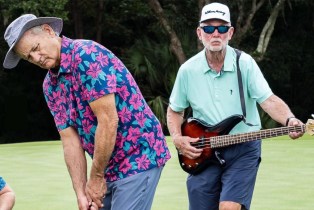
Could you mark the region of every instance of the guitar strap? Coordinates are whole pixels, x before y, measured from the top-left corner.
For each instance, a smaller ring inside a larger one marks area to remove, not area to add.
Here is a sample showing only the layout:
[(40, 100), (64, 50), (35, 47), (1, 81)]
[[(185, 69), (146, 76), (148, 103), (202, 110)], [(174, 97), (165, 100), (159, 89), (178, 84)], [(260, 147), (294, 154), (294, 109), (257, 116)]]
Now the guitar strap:
[(254, 126), (253, 124), (249, 123), (246, 122), (246, 109), (244, 96), (243, 85), (241, 72), (239, 64), (239, 60), (241, 53), (241, 51), (237, 49), (234, 48), (234, 49), (236, 53), (236, 57), (237, 73), (239, 89), (240, 98), (242, 111), (244, 116), (243, 120), (245, 124), (250, 126)]

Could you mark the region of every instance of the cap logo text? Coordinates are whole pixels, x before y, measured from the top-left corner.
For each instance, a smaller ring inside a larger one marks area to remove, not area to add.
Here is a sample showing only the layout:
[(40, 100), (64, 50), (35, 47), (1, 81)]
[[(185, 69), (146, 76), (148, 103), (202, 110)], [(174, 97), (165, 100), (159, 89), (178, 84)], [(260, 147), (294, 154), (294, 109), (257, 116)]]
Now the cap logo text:
[(205, 12), (205, 14), (212, 13), (221, 13), (223, 17), (225, 14), (225, 12), (217, 10), (216, 11), (212, 10), (209, 10)]

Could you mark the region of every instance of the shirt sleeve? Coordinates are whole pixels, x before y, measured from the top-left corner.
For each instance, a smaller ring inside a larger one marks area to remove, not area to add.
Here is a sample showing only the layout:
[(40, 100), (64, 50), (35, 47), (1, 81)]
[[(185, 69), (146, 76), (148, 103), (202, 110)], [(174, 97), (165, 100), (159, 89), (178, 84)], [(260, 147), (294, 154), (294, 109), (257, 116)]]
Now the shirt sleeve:
[(69, 103), (67, 102), (71, 99), (69, 97), (65, 97), (62, 93), (62, 88), (58, 85), (53, 85), (51, 80), (55, 80), (54, 79), (50, 77), (49, 73), (47, 73), (46, 77), (43, 83), (43, 91), (46, 102), (49, 109), (54, 119), (56, 127), (59, 132), (64, 129), (70, 126), (71, 122), (69, 118), (71, 110), (69, 108)]
[[(270, 97), (273, 93), (269, 85), (261, 71), (255, 60), (250, 56), (249, 62), (247, 63), (248, 75), (247, 79), (248, 85), (248, 90), (250, 97), (256, 100), (259, 104), (263, 102), (269, 97)], [(241, 69), (243, 68), (242, 66)]]
[(186, 69), (183, 68), (183, 66), (181, 66), (178, 72), (172, 91), (171, 96), (170, 94), (169, 105), (170, 107), (173, 111), (178, 112), (184, 111), (189, 105), (189, 103), (187, 99), (187, 90), (188, 84), (187, 80)]
[(0, 192), (6, 185), (6, 184), (5, 180), (1, 177), (0, 178)]

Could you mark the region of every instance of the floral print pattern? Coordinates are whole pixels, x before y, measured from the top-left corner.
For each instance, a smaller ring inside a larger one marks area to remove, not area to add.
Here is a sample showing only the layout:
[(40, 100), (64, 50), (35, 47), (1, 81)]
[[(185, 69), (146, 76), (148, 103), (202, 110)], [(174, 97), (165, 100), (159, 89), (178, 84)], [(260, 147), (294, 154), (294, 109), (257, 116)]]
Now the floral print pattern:
[(6, 183), (4, 179), (0, 176), (0, 192), (6, 185)]
[(97, 120), (90, 107), (89, 103), (107, 94), (114, 93), (115, 97), (116, 107), (119, 119), (116, 142), (109, 164), (105, 172), (105, 177), (107, 181), (115, 181), (165, 164), (170, 157), (170, 153), (166, 144), (165, 137), (163, 133), (159, 122), (144, 99), (135, 81), (130, 73), (121, 61), (110, 51), (103, 46), (90, 40), (73, 40), (62, 36), (61, 63), (60, 68), (57, 73), (50, 70), (47, 74), (43, 84), (43, 90), (47, 104), (54, 118), (57, 129), (60, 131), (70, 126), (75, 127), (79, 135), (83, 149), (92, 157), (94, 152), (94, 142), (95, 132), (97, 125)]

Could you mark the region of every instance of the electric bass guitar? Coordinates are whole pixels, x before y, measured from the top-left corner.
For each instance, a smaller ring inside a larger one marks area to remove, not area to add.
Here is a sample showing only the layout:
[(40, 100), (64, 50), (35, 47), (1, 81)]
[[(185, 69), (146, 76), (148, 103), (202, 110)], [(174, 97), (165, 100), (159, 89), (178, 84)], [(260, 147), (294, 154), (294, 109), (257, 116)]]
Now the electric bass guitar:
[(241, 143), (257, 140), (270, 138), (285, 135), (287, 135), (291, 132), (296, 132), (309, 133), (310, 135), (314, 135), (314, 120), (309, 119), (305, 125), (297, 126), (279, 127), (281, 128), (268, 129), (246, 133), (227, 135), (239, 122), (243, 120), (243, 115), (233, 115), (215, 125), (210, 125), (198, 119), (194, 118), (190, 118), (182, 124), (182, 136), (188, 136), (194, 138), (198, 138), (200, 139), (196, 142), (191, 143), (192, 146), (203, 149), (201, 156), (195, 159), (190, 159), (183, 155), (178, 151), (178, 155), (181, 168), (186, 172), (194, 175), (199, 173), (205, 169), (212, 162), (215, 155), (220, 162), (220, 160), (214, 148), (219, 148)]

